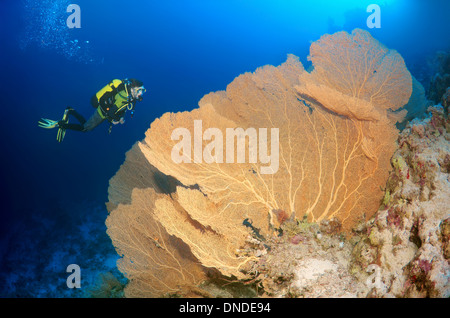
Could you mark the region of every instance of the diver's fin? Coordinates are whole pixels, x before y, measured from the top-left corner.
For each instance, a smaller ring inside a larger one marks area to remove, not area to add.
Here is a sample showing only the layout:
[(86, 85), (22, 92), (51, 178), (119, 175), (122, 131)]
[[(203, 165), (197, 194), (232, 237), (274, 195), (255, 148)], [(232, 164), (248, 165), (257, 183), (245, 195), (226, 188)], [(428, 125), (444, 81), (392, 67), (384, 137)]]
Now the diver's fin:
[(44, 118), (41, 118), (40, 122), (39, 120), (38, 122), (38, 126), (42, 128), (50, 129), (58, 127), (58, 121), (56, 121)]
[(69, 110), (71, 110), (70, 106), (65, 109), (65, 111), (62, 118), (58, 123), (58, 127), (59, 127), (57, 134), (57, 140), (58, 142), (62, 142), (65, 136), (66, 130), (64, 127), (69, 121), (68, 114)]
[(58, 128), (57, 136), (57, 140), (58, 142), (62, 142), (64, 138), (66, 130), (64, 126), (69, 122), (68, 112), (73, 108), (67, 107), (64, 112), (62, 119), (60, 121), (50, 120), (52, 119), (40, 118), (42, 119), (38, 121), (38, 126), (42, 128), (49, 129)]
[(65, 129), (61, 127), (59, 127), (57, 134), (57, 140), (58, 142), (62, 142), (65, 136), (66, 129)]

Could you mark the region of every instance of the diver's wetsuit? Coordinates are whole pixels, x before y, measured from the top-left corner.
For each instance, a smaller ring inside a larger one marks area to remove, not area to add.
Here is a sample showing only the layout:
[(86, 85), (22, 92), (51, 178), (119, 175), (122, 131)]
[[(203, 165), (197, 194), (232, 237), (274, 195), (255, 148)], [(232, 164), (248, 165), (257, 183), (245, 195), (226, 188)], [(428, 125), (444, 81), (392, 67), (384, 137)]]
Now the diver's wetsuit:
[(91, 103), (96, 109), (95, 113), (87, 120), (80, 114), (72, 108), (68, 110), (67, 115), (71, 115), (79, 121), (79, 124), (76, 124), (59, 122), (60, 127), (67, 129), (85, 132), (90, 131), (107, 119), (111, 124), (114, 120), (116, 122), (123, 118), (127, 109), (131, 107), (132, 110), (136, 101), (129, 94), (130, 88), (126, 88), (124, 83), (119, 80), (115, 80), (108, 85), (112, 85), (110, 91), (103, 92), (99, 97), (98, 93), (91, 98)]
[(68, 113), (66, 114), (71, 115), (77, 119), (80, 123), (80, 124), (65, 123), (61, 123), (59, 124), (63, 127), (61, 128), (79, 131), (86, 132), (90, 131), (96, 127), (106, 119), (107, 118), (102, 118), (98, 113), (97, 111), (89, 118), (88, 122), (83, 116), (73, 109), (69, 109)]

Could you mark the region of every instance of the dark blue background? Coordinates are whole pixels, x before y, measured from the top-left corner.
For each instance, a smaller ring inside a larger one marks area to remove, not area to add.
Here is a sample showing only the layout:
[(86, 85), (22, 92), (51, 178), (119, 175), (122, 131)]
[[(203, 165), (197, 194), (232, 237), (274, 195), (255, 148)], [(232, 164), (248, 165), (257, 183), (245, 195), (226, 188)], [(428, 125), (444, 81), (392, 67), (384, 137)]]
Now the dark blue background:
[[(79, 50), (80, 57), (69, 56), (66, 43), (56, 42), (52, 45), (42, 45), (53, 37), (48, 33), (40, 39), (42, 28), (32, 17), (50, 11), (44, 6), (49, 2), (0, 0), (0, 96), (2, 103), (0, 131), (1, 149), (0, 177), (2, 182), (1, 203), (0, 239), (3, 243), (0, 255), (0, 268), (6, 276), (12, 272), (20, 276), (19, 267), (11, 265), (11, 259), (24, 263), (46, 263), (18, 247), (27, 245), (27, 240), (40, 243), (40, 257), (45, 259), (45, 254), (54, 252), (55, 245), (48, 245), (46, 240), (58, 241), (73, 232), (71, 226), (85, 221), (89, 214), (96, 213), (95, 225), (101, 230), (105, 219), (108, 182), (124, 160), (126, 151), (137, 141), (142, 139), (151, 122), (162, 113), (193, 109), (202, 96), (212, 91), (222, 90), (238, 75), (266, 64), (278, 65), (284, 62), (288, 53), (296, 54), (306, 64), (310, 41), (315, 41), (324, 33), (342, 30), (350, 31), (355, 27), (366, 29), (388, 47), (399, 51), (411, 72), (426, 86), (430, 75), (425, 61), (437, 51), (449, 48), (449, 23), (450, 1), (358, 1), (286, 1), (193, 0), (137, 1), (104, 1), (72, 0), (81, 7), (81, 29), (69, 29), (56, 25), (54, 32), (70, 40), (89, 41), (89, 50)], [(63, 144), (56, 143), (56, 130), (43, 130), (36, 123), (42, 117), (59, 120), (66, 106), (72, 106), (88, 118), (94, 111), (89, 102), (92, 95), (112, 79), (134, 77), (143, 80), (148, 91), (143, 102), (138, 103), (133, 120), (127, 117), (125, 125), (114, 127), (110, 136), (107, 123), (87, 134), (68, 131)], [(379, 3), (381, 7), (381, 29), (368, 29), (365, 22), (369, 14), (365, 9), (369, 3)], [(49, 227), (39, 229), (39, 218), (50, 221)], [(26, 296), (46, 296), (45, 292), (36, 293), (30, 291)], [(32, 36), (26, 47), (21, 47), (25, 37)], [(101, 244), (110, 244), (104, 232)], [(80, 56), (88, 54), (93, 61)], [(36, 272), (45, 270), (31, 266)], [(66, 18), (70, 14), (58, 12)], [(54, 1), (64, 4), (69, 1)], [(18, 291), (15, 296), (24, 296)]]

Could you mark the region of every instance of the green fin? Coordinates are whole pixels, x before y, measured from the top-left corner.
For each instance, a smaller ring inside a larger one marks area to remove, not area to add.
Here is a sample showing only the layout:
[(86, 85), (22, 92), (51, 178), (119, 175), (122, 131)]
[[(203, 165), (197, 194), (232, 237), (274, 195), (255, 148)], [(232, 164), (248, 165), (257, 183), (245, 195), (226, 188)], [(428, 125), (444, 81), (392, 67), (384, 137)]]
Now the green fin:
[(58, 142), (62, 142), (65, 136), (66, 130), (63, 126), (69, 122), (68, 113), (68, 112), (71, 108), (69, 107), (67, 108), (66, 108), (62, 118), (58, 125), (59, 128), (57, 134), (57, 140)]
[(50, 129), (55, 128), (58, 126), (58, 121), (51, 120), (49, 119), (41, 118), (40, 122), (39, 120), (38, 122), (38, 126), (42, 128)]
[(65, 136), (66, 129), (60, 127), (58, 130), (57, 135), (57, 140), (58, 142), (62, 142)]
[(42, 119), (38, 121), (38, 126), (42, 128), (49, 129), (58, 128), (57, 136), (57, 140), (58, 142), (62, 142), (65, 136), (66, 129), (64, 128), (64, 124), (65, 124), (69, 123), (68, 112), (73, 108), (67, 107), (64, 112), (62, 119), (60, 121), (50, 120), (52, 119), (40, 118)]

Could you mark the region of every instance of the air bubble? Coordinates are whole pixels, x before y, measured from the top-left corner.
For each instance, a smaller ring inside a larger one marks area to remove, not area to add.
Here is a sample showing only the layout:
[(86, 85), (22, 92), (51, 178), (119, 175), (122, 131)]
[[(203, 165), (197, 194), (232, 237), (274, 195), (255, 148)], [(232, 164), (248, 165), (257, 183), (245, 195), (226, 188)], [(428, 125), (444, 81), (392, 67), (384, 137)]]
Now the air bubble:
[(98, 62), (96, 58), (91, 55), (90, 46), (80, 44), (84, 43), (88, 44), (90, 42), (77, 39), (73, 39), (73, 35), (77, 31), (68, 28), (66, 21), (68, 17), (67, 8), (71, 3), (71, 1), (65, 0), (25, 0), (24, 9), (24, 13), (26, 24), (25, 30), (20, 41), (20, 47), (25, 50), (29, 46), (34, 44), (42, 48), (53, 50), (71, 60), (83, 63), (94, 63)]

